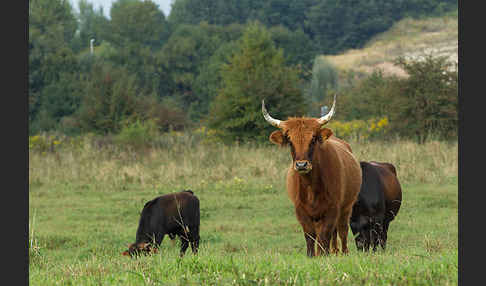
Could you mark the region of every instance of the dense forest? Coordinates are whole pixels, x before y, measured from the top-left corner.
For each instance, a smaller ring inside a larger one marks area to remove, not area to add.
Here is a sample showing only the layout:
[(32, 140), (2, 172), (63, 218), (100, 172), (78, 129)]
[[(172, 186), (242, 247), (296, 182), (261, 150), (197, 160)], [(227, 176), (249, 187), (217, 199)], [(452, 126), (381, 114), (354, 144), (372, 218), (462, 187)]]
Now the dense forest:
[[(130, 125), (148, 122), (161, 132), (172, 130), (190, 130), (203, 126), (221, 131), (221, 138), (231, 140), (245, 140), (267, 134), (270, 129), (261, 118), (261, 99), (265, 99), (273, 116), (280, 118), (297, 115), (316, 115), (317, 106), (322, 104), (326, 93), (340, 91), (343, 102), (361, 101), (366, 94), (365, 102), (376, 99), (382, 109), (372, 110), (363, 104), (342, 108), (342, 120), (368, 119), (385, 115), (398, 124), (410, 124), (400, 128), (413, 135), (417, 129), (431, 131), (440, 127), (453, 136), (457, 120), (457, 73), (444, 72), (449, 63), (430, 58), (424, 63), (411, 63), (400, 59), (396, 62), (412, 75), (406, 79), (386, 78), (378, 72), (359, 83), (352, 84), (345, 90), (337, 86), (337, 73), (331, 66), (318, 62), (316, 56), (323, 54), (336, 54), (352, 48), (360, 48), (373, 36), (386, 30), (395, 22), (405, 17), (437, 16), (457, 9), (457, 0), (368, 0), (364, 1), (310, 0), (174, 0), (170, 15), (166, 15), (151, 1), (129, 0), (114, 0), (107, 19), (101, 8), (97, 10), (88, 0), (78, 0), (76, 9), (66, 0), (29, 0), (28, 68), (29, 109), (29, 135), (52, 131), (75, 136), (87, 132), (99, 134), (117, 134)], [(397, 94), (396, 101), (382, 100), (390, 92)], [(408, 123), (413, 115), (422, 115), (422, 122)], [(385, 109), (383, 101), (397, 108)]]

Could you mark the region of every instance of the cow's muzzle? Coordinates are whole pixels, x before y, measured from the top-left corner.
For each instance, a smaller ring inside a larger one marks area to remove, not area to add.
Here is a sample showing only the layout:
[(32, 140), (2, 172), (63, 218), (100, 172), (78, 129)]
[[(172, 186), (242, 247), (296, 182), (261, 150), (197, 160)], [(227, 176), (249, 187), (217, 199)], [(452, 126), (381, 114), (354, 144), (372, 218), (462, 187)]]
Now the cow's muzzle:
[(307, 173), (312, 170), (312, 165), (309, 161), (305, 160), (298, 160), (300, 161), (295, 161), (294, 165), (294, 169), (298, 172), (301, 173)]

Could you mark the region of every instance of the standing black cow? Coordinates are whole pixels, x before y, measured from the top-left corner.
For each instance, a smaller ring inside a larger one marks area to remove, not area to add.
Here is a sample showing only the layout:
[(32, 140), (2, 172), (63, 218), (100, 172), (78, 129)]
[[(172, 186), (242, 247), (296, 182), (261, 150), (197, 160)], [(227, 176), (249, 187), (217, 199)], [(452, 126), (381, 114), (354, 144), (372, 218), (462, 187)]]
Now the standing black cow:
[(123, 255), (136, 255), (143, 253), (157, 252), (157, 248), (161, 243), (166, 233), (173, 240), (177, 234), (180, 237), (181, 243), (180, 255), (183, 256), (190, 242), (193, 253), (196, 254), (198, 250), (199, 242), (200, 211), (199, 204), (199, 200), (190, 189), (176, 193), (168, 194), (156, 198), (146, 203), (141, 213), (139, 224), (136, 235), (136, 242), (128, 245), (128, 250), (123, 252)]
[(384, 250), (386, 247), (387, 235), (389, 224), (395, 217), (400, 209), (402, 198), (402, 193), (400, 184), (398, 180), (395, 167), (391, 163), (369, 162), (364, 162), (360, 162), (362, 173), (362, 182), (360, 192), (357, 200), (353, 207), (352, 215), (350, 219), (350, 225), (358, 250), (365, 251), (369, 251), (370, 244), (375, 252), (379, 243)]

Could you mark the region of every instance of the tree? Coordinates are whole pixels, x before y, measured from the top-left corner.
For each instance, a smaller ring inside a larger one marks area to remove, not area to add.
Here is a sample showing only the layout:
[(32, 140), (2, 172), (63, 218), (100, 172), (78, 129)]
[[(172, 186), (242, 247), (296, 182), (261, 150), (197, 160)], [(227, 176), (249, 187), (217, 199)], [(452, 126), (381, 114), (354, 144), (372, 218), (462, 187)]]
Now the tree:
[(169, 26), (163, 13), (153, 1), (127, 0), (118, 0), (112, 4), (110, 12), (111, 19), (110, 22), (110, 31), (109, 38), (110, 42), (118, 48), (124, 48), (133, 51), (141, 47), (148, 47), (152, 50), (157, 50), (162, 47), (170, 34)]
[(221, 25), (229, 25), (234, 23), (243, 24), (252, 19), (256, 19), (256, 13), (262, 6), (264, 1), (258, 0), (176, 0), (173, 4), (169, 18), (169, 22), (174, 26), (182, 24), (191, 24), (195, 25), (201, 22), (206, 22), (210, 24)]
[(316, 50), (312, 41), (307, 34), (304, 33), (303, 30), (299, 29), (292, 31), (285, 27), (280, 25), (269, 28), (269, 31), (274, 42), (277, 48), (282, 48), (288, 65), (301, 65), (305, 69), (310, 70), (312, 66), (312, 62), (315, 56), (315, 50)]
[(430, 134), (438, 135), (442, 138), (455, 138), (457, 135), (458, 113), (458, 80), (457, 65), (447, 60), (447, 57), (435, 57), (431, 55), (427, 55), (420, 59), (408, 60), (402, 57), (398, 58), (395, 63), (406, 71), (409, 76), (405, 79), (401, 80), (399, 84), (400, 90), (394, 102), (390, 121), (394, 124), (394, 128), (403, 135), (416, 138), (420, 142), (424, 142)]
[(191, 118), (196, 121), (203, 121), (209, 112), (210, 103), (214, 100), (222, 86), (222, 68), (224, 65), (229, 63), (228, 60), (231, 56), (233, 54), (238, 51), (236, 41), (229, 41), (219, 47), (209, 59), (207, 64), (202, 65), (199, 70), (199, 73), (195, 80), (193, 87), (194, 94), (197, 95), (197, 99), (191, 105), (189, 111)]
[(105, 17), (103, 12), (103, 8), (100, 6), (98, 10), (95, 10), (92, 3), (90, 3), (86, 0), (78, 0), (78, 6), (79, 12), (77, 16), (79, 24), (79, 33), (76, 38), (76, 42), (74, 50), (78, 52), (87, 48), (88, 50), (91, 39), (95, 39), (94, 45), (97, 46), (101, 44), (107, 35), (109, 26), (109, 20)]
[(237, 46), (238, 52), (231, 56), (228, 64), (223, 65), (221, 73), (222, 81), (222, 87), (217, 96), (212, 102), (210, 107), (209, 122), (210, 127), (218, 130), (223, 134), (222, 139), (226, 141), (236, 140), (243, 141), (266, 138), (271, 129), (262, 117), (261, 110), (261, 103), (263, 98), (276, 118), (285, 118), (289, 116), (303, 115), (305, 111), (305, 105), (302, 93), (299, 88), (299, 77), (297, 69), (285, 66), (285, 61), (282, 50), (276, 48), (267, 29), (257, 22), (248, 25)]
[[(241, 28), (232, 26), (227, 28), (214, 25), (210, 25), (202, 21), (199, 25), (194, 25), (180, 24), (172, 34), (167, 43), (162, 49), (158, 55), (160, 66), (169, 71), (170, 81), (165, 83), (170, 86), (168, 94), (178, 97), (184, 107), (189, 110), (191, 114), (199, 109), (199, 105), (204, 104), (206, 94), (201, 94), (194, 91), (196, 87), (196, 80), (201, 71), (206, 71), (211, 57), (224, 43), (230, 42), (241, 34)], [(216, 77), (217, 73), (208, 76)], [(231, 28), (230, 32), (227, 31)]]
[(326, 98), (326, 96), (330, 90), (334, 90), (337, 88), (338, 78), (338, 73), (335, 67), (327, 60), (323, 57), (315, 57), (314, 64), (312, 70), (312, 75), (310, 91), (310, 97), (313, 103), (312, 106), (313, 106), (312, 115), (318, 117), (316, 116), (320, 116), (320, 107)]
[(369, 75), (362, 79), (357, 79), (354, 85), (352, 85), (340, 91), (338, 101), (340, 102), (337, 117), (343, 120), (366, 120), (376, 118), (390, 117), (393, 110), (394, 100), (400, 91), (398, 84), (400, 80), (397, 76), (385, 76), (381, 69), (376, 69)]
[[(72, 12), (72, 8), (68, 1), (56, 0), (38, 0), (36, 1), (29, 1), (29, 41), (28, 45), (29, 59), (29, 132), (38, 132), (40, 127), (43, 130), (52, 128), (60, 118), (52, 118), (53, 113), (45, 110), (42, 112), (44, 120), (48, 124), (34, 124), (37, 119), (38, 115), (44, 108), (41, 104), (52, 101), (42, 97), (50, 94), (45, 92), (45, 88), (49, 86), (62, 85), (59, 89), (72, 89), (66, 85), (72, 84), (67, 80), (62, 80), (62, 78), (71, 77), (76, 73), (78, 65), (75, 55), (71, 48), (73, 39), (77, 25), (76, 20)], [(65, 114), (69, 110), (65, 110), (56, 114)], [(70, 97), (69, 93), (63, 98)]]
[(79, 122), (79, 126), (82, 131), (87, 131), (105, 134), (118, 132), (121, 128), (124, 120), (128, 120), (134, 114), (136, 98), (136, 84), (134, 76), (129, 74), (125, 69), (106, 66), (95, 65), (92, 70), (89, 83), (86, 87), (85, 93), (82, 100), (82, 104), (76, 116)]

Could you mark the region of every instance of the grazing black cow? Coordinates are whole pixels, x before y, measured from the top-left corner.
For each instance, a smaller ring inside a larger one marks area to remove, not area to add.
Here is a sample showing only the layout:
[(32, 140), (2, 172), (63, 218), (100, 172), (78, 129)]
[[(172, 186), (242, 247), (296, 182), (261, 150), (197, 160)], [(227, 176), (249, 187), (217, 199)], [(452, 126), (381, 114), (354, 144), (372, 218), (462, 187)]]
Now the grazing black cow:
[(402, 193), (400, 184), (397, 178), (395, 167), (389, 163), (373, 162), (364, 162), (360, 162), (362, 173), (362, 183), (358, 199), (354, 205), (350, 221), (350, 225), (358, 250), (364, 251), (368, 251), (371, 245), (375, 252), (379, 243), (384, 250), (386, 247), (387, 235), (389, 224), (395, 217), (400, 209), (402, 198)]
[(180, 237), (181, 243), (180, 255), (183, 256), (190, 242), (193, 253), (196, 254), (198, 250), (199, 242), (200, 211), (199, 204), (199, 200), (190, 189), (176, 193), (167, 194), (156, 198), (146, 203), (141, 213), (139, 224), (136, 235), (136, 242), (128, 245), (128, 250), (123, 252), (123, 255), (133, 256), (142, 253), (146, 254), (152, 252), (157, 252), (157, 248), (161, 243), (166, 233), (173, 240), (177, 234)]

